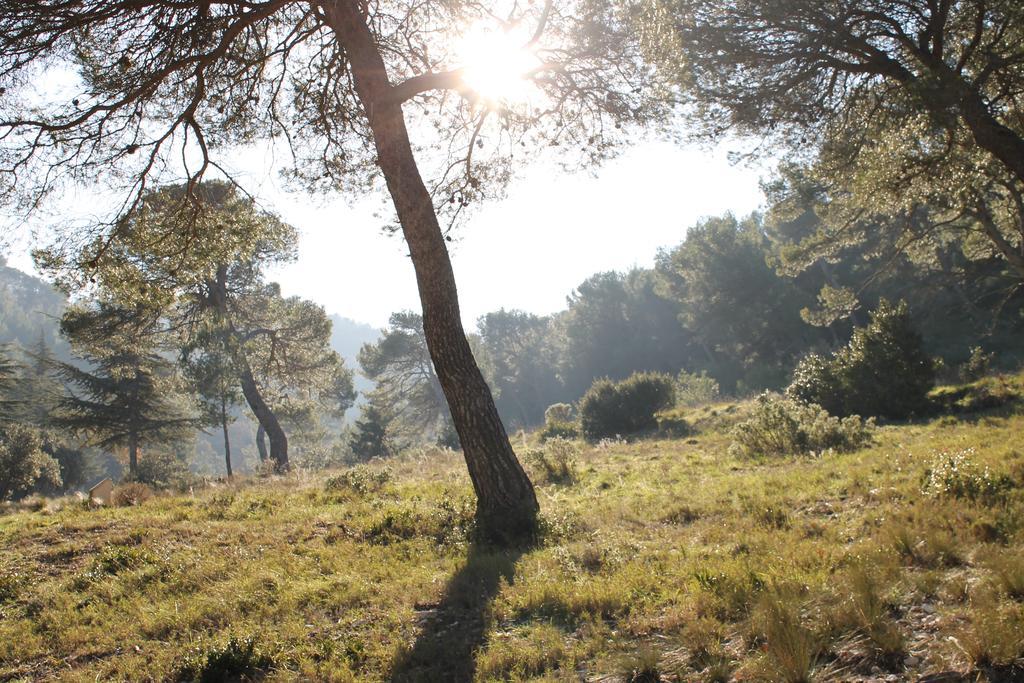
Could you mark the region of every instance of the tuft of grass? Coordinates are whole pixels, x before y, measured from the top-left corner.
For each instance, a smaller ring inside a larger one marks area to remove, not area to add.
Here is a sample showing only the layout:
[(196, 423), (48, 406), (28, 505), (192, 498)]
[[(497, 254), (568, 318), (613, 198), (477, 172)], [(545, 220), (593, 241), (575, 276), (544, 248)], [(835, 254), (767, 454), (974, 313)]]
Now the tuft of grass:
[(763, 595), (755, 615), (755, 634), (764, 639), (764, 650), (768, 666), (773, 673), (773, 679), (787, 683), (810, 683), (813, 679), (821, 648), (817, 635), (805, 627), (795, 597), (787, 593), (773, 590)]
[(181, 682), (218, 683), (224, 681), (251, 680), (257, 675), (270, 669), (273, 665), (273, 658), (259, 648), (255, 639), (251, 636), (240, 638), (232, 636), (223, 644), (206, 645), (201, 643), (183, 659), (176, 672), (176, 680)]

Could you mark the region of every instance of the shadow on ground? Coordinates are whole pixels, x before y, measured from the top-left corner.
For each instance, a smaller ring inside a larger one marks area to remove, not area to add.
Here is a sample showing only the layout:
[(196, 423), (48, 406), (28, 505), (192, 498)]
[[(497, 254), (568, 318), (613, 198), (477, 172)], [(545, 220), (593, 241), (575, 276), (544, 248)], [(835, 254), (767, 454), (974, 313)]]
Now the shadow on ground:
[(451, 577), (440, 601), (435, 605), (423, 605), (417, 612), (421, 624), (420, 633), (412, 647), (394, 662), (391, 681), (400, 683), (441, 681), (455, 683), (472, 680), (475, 672), (475, 653), (484, 644), (488, 609), (500, 586), (503, 578), (508, 584), (513, 581), (515, 564), (523, 551), (500, 550), (492, 547), (473, 545), (468, 554), (466, 564)]

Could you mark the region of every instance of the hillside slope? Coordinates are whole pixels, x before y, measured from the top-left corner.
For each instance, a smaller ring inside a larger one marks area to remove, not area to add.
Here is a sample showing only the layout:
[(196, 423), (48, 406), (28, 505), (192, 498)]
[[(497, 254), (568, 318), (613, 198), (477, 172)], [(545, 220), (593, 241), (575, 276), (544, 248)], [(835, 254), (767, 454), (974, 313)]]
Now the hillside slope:
[[(159, 496), (134, 507), (94, 509), (73, 500), (0, 515), (0, 680), (218, 680), (233, 674), (277, 680), (606, 680), (843, 680), (920, 680), (923, 675), (951, 672), (944, 680), (1021, 680), (1024, 670), (1024, 410), (1018, 407), (880, 429), (873, 446), (850, 454), (764, 460), (735, 459), (724, 427), (686, 439), (577, 446), (574, 482), (539, 484), (545, 534), (538, 547), (511, 553), (471, 544), (472, 492), (458, 454), (428, 450), (382, 465), (323, 476), (244, 481), (184, 495)], [(926, 472), (952, 455), (959, 466), (948, 470), (923, 493)]]

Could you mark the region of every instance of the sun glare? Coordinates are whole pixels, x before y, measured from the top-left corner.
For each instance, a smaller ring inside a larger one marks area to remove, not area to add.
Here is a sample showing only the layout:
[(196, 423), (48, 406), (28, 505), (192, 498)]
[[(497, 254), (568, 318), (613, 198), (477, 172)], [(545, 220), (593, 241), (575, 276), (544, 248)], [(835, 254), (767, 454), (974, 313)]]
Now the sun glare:
[(468, 87), (482, 98), (491, 102), (507, 104), (525, 102), (533, 87), (527, 76), (541, 65), (541, 61), (533, 51), (526, 47), (527, 39), (512, 32), (474, 28), (467, 32), (461, 39), (457, 52), (463, 66), (463, 80)]

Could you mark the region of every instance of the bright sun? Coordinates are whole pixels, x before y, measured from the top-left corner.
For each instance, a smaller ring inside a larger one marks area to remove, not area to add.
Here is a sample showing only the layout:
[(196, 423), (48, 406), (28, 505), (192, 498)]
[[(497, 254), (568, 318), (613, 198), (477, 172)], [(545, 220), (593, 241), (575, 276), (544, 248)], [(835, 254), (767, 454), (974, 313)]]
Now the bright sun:
[(470, 89), (492, 104), (524, 103), (533, 87), (527, 76), (541, 66), (541, 61), (533, 51), (526, 46), (527, 41), (513, 32), (473, 28), (463, 35), (457, 48), (457, 53), (463, 65), (463, 80)]

